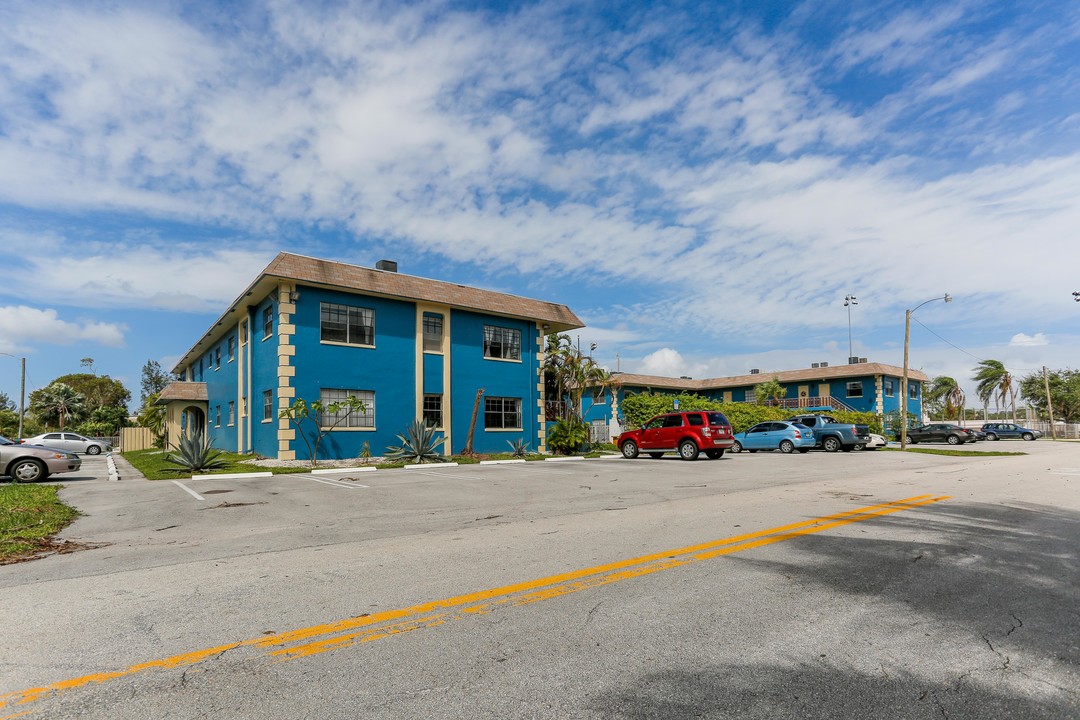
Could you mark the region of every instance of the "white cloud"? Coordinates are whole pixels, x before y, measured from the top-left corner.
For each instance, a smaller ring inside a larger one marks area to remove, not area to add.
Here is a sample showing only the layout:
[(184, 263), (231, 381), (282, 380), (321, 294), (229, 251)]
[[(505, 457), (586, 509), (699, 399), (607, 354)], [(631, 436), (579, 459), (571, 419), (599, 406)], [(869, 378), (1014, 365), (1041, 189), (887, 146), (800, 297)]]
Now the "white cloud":
[(1011, 346), (1020, 346), (1025, 347), (1049, 345), (1049, 338), (1043, 333), (1040, 332), (1033, 335), (1028, 335), (1024, 333), (1018, 333), (1013, 336), (1008, 344)]
[(62, 319), (55, 309), (39, 309), (20, 305), (16, 306), (0, 306), (0, 351), (12, 353), (26, 352), (32, 344), (70, 345), (82, 341), (93, 341), (109, 347), (123, 347), (126, 327), (120, 324), (90, 320), (68, 321)]
[(689, 365), (679, 352), (673, 349), (665, 347), (645, 356), (640, 360), (638, 372), (645, 374), (673, 377), (687, 374), (689, 370)]

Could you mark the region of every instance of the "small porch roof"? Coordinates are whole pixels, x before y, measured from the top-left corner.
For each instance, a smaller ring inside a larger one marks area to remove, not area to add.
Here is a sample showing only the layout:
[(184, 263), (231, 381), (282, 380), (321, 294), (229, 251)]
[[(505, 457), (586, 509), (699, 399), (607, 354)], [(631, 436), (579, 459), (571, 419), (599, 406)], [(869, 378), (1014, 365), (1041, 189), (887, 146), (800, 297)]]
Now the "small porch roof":
[(174, 401), (195, 401), (208, 402), (207, 384), (203, 382), (173, 381), (163, 389), (155, 405), (164, 405)]

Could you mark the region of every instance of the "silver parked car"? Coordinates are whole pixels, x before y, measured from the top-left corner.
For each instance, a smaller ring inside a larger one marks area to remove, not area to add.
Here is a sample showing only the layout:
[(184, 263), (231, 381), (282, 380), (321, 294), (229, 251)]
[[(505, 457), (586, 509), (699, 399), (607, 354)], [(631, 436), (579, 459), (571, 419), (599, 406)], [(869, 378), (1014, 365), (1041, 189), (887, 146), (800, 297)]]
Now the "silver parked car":
[(19, 444), (0, 436), (0, 476), (7, 476), (16, 482), (31, 482), (43, 480), (51, 474), (80, 470), (82, 460), (74, 453), (55, 448), (50, 448), (33, 445)]
[(113, 448), (108, 442), (90, 438), (74, 433), (65, 431), (47, 433), (24, 439), (22, 442), (26, 444), (39, 445), (79, 453), (85, 453), (91, 455), (97, 455), (103, 452), (110, 452)]

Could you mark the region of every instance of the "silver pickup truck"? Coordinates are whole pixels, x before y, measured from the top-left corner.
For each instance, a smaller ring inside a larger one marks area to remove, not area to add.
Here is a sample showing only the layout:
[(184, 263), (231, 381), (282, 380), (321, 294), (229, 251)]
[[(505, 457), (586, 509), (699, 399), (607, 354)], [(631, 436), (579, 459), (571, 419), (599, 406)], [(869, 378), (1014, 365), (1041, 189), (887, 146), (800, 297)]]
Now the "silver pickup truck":
[(823, 449), (828, 452), (835, 452), (839, 450), (847, 452), (866, 445), (870, 440), (869, 425), (839, 423), (836, 419), (828, 415), (816, 414), (806, 414), (787, 418), (787, 421), (800, 423), (813, 429), (816, 442), (815, 447)]

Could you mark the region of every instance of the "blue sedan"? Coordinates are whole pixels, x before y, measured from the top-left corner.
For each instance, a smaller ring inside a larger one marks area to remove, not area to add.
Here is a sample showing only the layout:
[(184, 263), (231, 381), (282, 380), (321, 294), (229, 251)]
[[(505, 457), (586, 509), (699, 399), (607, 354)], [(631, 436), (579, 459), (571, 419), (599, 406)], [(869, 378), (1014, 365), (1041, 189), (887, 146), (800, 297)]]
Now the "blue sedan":
[(798, 423), (772, 421), (759, 423), (742, 433), (734, 434), (735, 442), (729, 452), (737, 453), (745, 450), (752, 453), (758, 450), (779, 450), (784, 453), (791, 453), (796, 450), (804, 454), (815, 445), (814, 432), (808, 427)]

